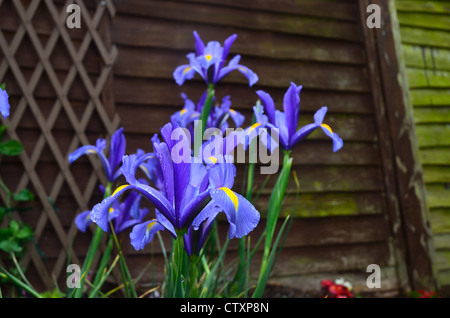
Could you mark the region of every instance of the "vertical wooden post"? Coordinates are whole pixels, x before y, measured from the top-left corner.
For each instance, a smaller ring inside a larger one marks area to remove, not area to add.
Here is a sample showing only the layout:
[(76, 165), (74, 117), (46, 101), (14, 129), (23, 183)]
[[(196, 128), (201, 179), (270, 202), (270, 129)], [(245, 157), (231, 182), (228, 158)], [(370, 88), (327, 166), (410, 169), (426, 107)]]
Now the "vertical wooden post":
[[(381, 9), (381, 28), (374, 28), (376, 50), (386, 115), (386, 120), (393, 150), (392, 159), (395, 176), (402, 231), (404, 235), (406, 264), (411, 289), (424, 289), (433, 290), (437, 288), (435, 271), (433, 265), (434, 249), (428, 215), (422, 169), (419, 158), (417, 140), (413, 118), (412, 109), (409, 102), (409, 90), (401, 55), (401, 44), (394, 0), (378, 0), (370, 2), (378, 5)], [(360, 9), (365, 11), (366, 7)], [(367, 27), (364, 23), (363, 27)]]

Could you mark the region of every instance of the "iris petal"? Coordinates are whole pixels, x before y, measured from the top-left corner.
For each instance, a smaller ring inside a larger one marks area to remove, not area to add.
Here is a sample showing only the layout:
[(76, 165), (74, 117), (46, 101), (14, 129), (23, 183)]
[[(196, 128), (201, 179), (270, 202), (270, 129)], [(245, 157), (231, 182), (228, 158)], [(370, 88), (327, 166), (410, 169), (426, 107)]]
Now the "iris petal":
[(7, 118), (9, 116), (10, 112), (10, 105), (8, 101), (8, 95), (6, 91), (0, 88), (0, 112), (4, 118)]
[(131, 244), (136, 250), (144, 249), (145, 245), (149, 243), (153, 239), (154, 235), (157, 231), (164, 230), (164, 227), (155, 220), (151, 220), (134, 226), (130, 234), (130, 238)]
[[(218, 207), (219, 206), (225, 212), (227, 219), (230, 224), (229, 237), (230, 239), (234, 237), (240, 238), (251, 232), (257, 225), (260, 219), (260, 214), (252, 204), (241, 195), (230, 190), (218, 189), (213, 189), (210, 193), (212, 199)], [(236, 206), (236, 199), (238, 203)]]
[(75, 223), (78, 229), (83, 232), (86, 232), (86, 230), (90, 223), (92, 223), (92, 219), (91, 221), (90, 216), (91, 211), (88, 210), (81, 213), (75, 218)]

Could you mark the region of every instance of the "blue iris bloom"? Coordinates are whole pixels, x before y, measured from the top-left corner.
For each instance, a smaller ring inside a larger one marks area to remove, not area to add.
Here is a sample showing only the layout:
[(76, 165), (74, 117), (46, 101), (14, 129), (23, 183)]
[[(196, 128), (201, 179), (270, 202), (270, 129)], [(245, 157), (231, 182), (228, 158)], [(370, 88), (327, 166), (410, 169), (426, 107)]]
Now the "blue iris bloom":
[[(215, 104), (215, 97), (213, 97), (213, 106), (207, 119), (206, 128), (219, 128), (223, 133), (229, 126), (228, 121), (229, 117), (233, 120), (235, 127), (239, 127), (245, 122), (245, 116), (231, 107), (231, 100), (229, 95), (227, 95), (222, 98), (221, 104)], [(204, 105), (207, 91), (206, 91), (199, 100), (197, 105), (183, 93), (181, 95), (185, 102), (183, 109), (174, 113), (171, 117), (171, 121), (172, 125), (187, 128), (193, 136), (193, 123), (200, 118), (200, 115)]]
[(219, 42), (215, 41), (208, 42), (206, 46), (196, 31), (194, 33), (196, 53), (190, 53), (186, 56), (189, 60), (189, 64), (178, 66), (173, 74), (177, 84), (181, 86), (185, 80), (189, 80), (193, 78), (195, 73), (199, 74), (204, 81), (209, 84), (215, 84), (232, 71), (237, 70), (243, 74), (248, 79), (250, 87), (258, 81), (258, 76), (251, 70), (247, 67), (239, 64), (240, 59), (240, 55), (236, 55), (225, 67), (225, 62), (229, 53), (230, 48), (238, 35), (234, 34), (225, 40), (223, 47)]
[(8, 97), (9, 99), (7, 92), (1, 88), (0, 89), (0, 112), (4, 118), (7, 118), (9, 116), (10, 112), (10, 105), (8, 101)]
[(83, 155), (96, 154), (99, 158), (101, 162), (107, 178), (109, 182), (113, 182), (121, 175), (119, 167), (126, 149), (126, 142), (125, 137), (123, 133), (123, 128), (120, 128), (112, 135), (109, 150), (109, 154), (108, 159), (104, 152), (107, 145), (106, 139), (100, 138), (96, 140), (96, 145), (88, 145), (80, 147), (69, 155), (69, 163), (72, 163), (76, 160)]
[(333, 142), (333, 151), (336, 152), (343, 146), (343, 142), (339, 135), (332, 130), (329, 125), (322, 123), (327, 111), (327, 107), (322, 107), (314, 114), (314, 123), (306, 125), (297, 130), (298, 122), (300, 111), (300, 92), (302, 87), (292, 83), (291, 84), (284, 96), (283, 107), (283, 112), (276, 110), (272, 97), (267, 93), (261, 90), (256, 92), (264, 106), (267, 116), (261, 113), (254, 112), (259, 124), (272, 128), (278, 128), (280, 143), (284, 149), (289, 150), (319, 127), (323, 130), (325, 134), (331, 138)]
[[(136, 192), (131, 192), (126, 197), (123, 202), (115, 201), (109, 208), (107, 216), (107, 222), (113, 221), (115, 234), (117, 234), (136, 224), (141, 223), (148, 212), (148, 209), (140, 206), (142, 196)], [(87, 210), (79, 214), (75, 219), (75, 223), (80, 231), (85, 232), (88, 226), (92, 223), (91, 216), (91, 211)], [(106, 231), (110, 232), (109, 226)], [(104, 189), (102, 186), (101, 189), (104, 193)], [(145, 180), (141, 181), (145, 183)]]
[(180, 138), (176, 140), (172, 140), (174, 129), (171, 123), (164, 125), (161, 131), (163, 142), (153, 138), (154, 155), (158, 158), (159, 164), (158, 173), (162, 179), (161, 188), (156, 188), (143, 183), (135, 178), (136, 171), (142, 164), (141, 158), (135, 154), (123, 157), (123, 161), (121, 170), (127, 182), (115, 190), (113, 194), (94, 206), (91, 215), (92, 220), (100, 227), (105, 230), (107, 225), (107, 214), (110, 206), (126, 191), (133, 190), (138, 192), (155, 205), (156, 217), (144, 226), (144, 222), (134, 227), (130, 236), (133, 246), (141, 248), (152, 239), (155, 230), (165, 228), (175, 237), (183, 229), (187, 231), (191, 225), (197, 231), (205, 220), (216, 217), (218, 213), (224, 212), (230, 224), (229, 238), (241, 237), (247, 234), (255, 228), (259, 221), (260, 215), (253, 205), (240, 195), (231, 190), (234, 182), (236, 168), (232, 162), (224, 162), (209, 166), (199, 163), (195, 163), (191, 155), (190, 142), (182, 129), (178, 130)]

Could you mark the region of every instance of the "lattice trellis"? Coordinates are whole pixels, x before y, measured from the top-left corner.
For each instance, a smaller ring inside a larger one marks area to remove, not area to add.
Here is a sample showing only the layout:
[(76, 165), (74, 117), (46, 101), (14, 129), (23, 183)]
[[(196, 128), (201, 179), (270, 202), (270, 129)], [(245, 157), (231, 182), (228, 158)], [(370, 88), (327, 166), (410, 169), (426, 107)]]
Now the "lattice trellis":
[[(13, 8), (20, 19), (19, 26), (9, 42), (2, 29), (0, 32), (0, 48), (3, 55), (0, 65), (0, 84), (8, 72), (15, 80), (19, 88), (21, 96), (18, 103), (12, 106), (14, 110), (13, 116), (4, 122), (8, 127), (9, 136), (20, 141), (19, 125), (24, 118), (24, 114), (31, 112), (37, 124), (40, 133), (31, 153), (23, 152), (19, 157), (26, 170), (18, 178), (17, 191), (29, 187), (33, 188), (37, 199), (43, 207), (35, 227), (35, 237), (38, 245), (45, 228), (50, 226), (54, 231), (62, 247), (51, 270), (31, 243), (28, 247), (22, 265), (26, 267), (33, 263), (46, 289), (54, 289), (52, 275), (59, 277), (65, 270), (68, 255), (71, 250), (71, 242), (77, 232), (76, 226), (72, 220), (69, 230), (63, 228), (60, 217), (48, 199), (57, 200), (65, 184), (69, 189), (77, 207), (76, 212), (90, 209), (89, 201), (99, 181), (105, 183), (101, 168), (96, 158), (88, 158), (93, 168), (86, 185), (82, 188), (78, 185), (76, 176), (71, 172), (67, 158), (68, 154), (80, 146), (91, 143), (85, 131), (94, 115), (100, 118), (105, 130), (105, 135), (110, 136), (119, 126), (119, 115), (108, 112), (102, 95), (111, 84), (109, 80), (112, 75), (112, 67), (117, 55), (115, 47), (110, 47), (102, 38), (101, 29), (103, 21), (115, 16), (115, 9), (111, 0), (99, 1), (92, 7), (86, 6), (86, 1), (78, 0), (57, 4), (52, 0), (32, 0), (28, 1), (12, 0)], [(36, 168), (45, 149), (49, 149), (58, 167), (58, 173), (50, 190), (44, 187)], [(66, 25), (67, 13), (65, 9), (71, 3), (77, 4), (81, 7), (83, 37), (81, 43), (74, 41)], [(49, 114), (44, 115), (35, 95), (35, 91), (44, 75), (57, 95)], [(33, 50), (39, 59), (31, 74), (25, 74), (16, 57), (16, 53), (26, 37), (31, 42)], [(63, 81), (50, 61), (51, 56), (58, 44), (64, 46), (70, 58), (71, 65)], [(56, 122), (63, 116), (67, 118), (74, 132), (69, 145), (62, 150), (52, 130)], [(75, 112), (71, 100), (67, 97), (73, 84), (81, 82), (87, 94), (87, 101), (81, 118)], [(53, 26), (51, 33), (45, 41), (40, 38), (32, 21), (38, 11), (44, 11), (51, 17)], [(83, 62), (88, 51), (96, 51), (101, 66), (94, 82)], [(75, 253), (70, 252), (71, 262), (82, 264)], [(5, 5), (5, 1), (0, 0), (0, 11)]]

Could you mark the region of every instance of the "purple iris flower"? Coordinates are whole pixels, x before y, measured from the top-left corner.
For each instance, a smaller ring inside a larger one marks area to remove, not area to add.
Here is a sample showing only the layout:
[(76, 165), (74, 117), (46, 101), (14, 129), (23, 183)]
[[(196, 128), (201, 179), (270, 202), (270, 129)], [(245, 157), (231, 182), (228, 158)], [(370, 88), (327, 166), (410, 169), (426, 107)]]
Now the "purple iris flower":
[(267, 116), (260, 113), (255, 113), (259, 125), (264, 125), (270, 128), (278, 128), (280, 142), (284, 149), (289, 150), (295, 145), (312, 133), (315, 129), (320, 127), (333, 141), (333, 151), (336, 152), (343, 146), (343, 142), (337, 133), (333, 132), (329, 125), (322, 123), (327, 111), (327, 107), (322, 107), (314, 114), (314, 123), (309, 124), (297, 130), (299, 114), (300, 114), (300, 92), (303, 87), (292, 83), (291, 84), (284, 96), (283, 106), (284, 112), (275, 109), (274, 101), (269, 94), (261, 90), (256, 92), (264, 106)]
[(237, 70), (243, 74), (248, 79), (250, 87), (258, 81), (258, 76), (251, 70), (247, 67), (239, 64), (240, 59), (240, 55), (236, 55), (225, 67), (225, 62), (229, 53), (230, 48), (237, 36), (235, 33), (224, 41), (224, 46), (222, 47), (220, 43), (216, 41), (208, 42), (206, 46), (196, 31), (194, 33), (196, 53), (190, 53), (186, 56), (189, 60), (189, 64), (178, 66), (173, 74), (177, 84), (181, 86), (185, 80), (189, 80), (193, 78), (196, 73), (200, 75), (207, 84), (215, 84), (232, 71)]
[(212, 108), (206, 127), (208, 128), (213, 127), (219, 128), (224, 132), (229, 126), (227, 120), (230, 116), (236, 127), (240, 127), (245, 121), (245, 116), (239, 112), (231, 108), (231, 103), (230, 96), (228, 95), (222, 98), (222, 102), (220, 106), (216, 105), (216, 106)]
[(88, 145), (80, 147), (69, 155), (69, 163), (72, 163), (76, 160), (83, 155), (94, 154), (98, 155), (101, 162), (107, 178), (109, 182), (113, 182), (121, 175), (119, 167), (122, 161), (122, 157), (125, 153), (126, 146), (126, 142), (125, 137), (123, 133), (123, 128), (119, 128), (112, 136), (109, 151), (109, 157), (107, 158), (104, 153), (107, 143), (105, 139), (101, 138), (97, 139), (96, 145)]
[[(230, 118), (232, 119), (236, 127), (240, 127), (245, 121), (245, 116), (231, 107), (230, 95), (227, 95), (222, 98), (221, 104), (214, 104), (215, 100), (213, 96), (213, 105), (207, 120), (206, 128), (219, 128), (223, 133), (229, 127), (228, 120)], [(206, 96), (206, 90), (197, 104), (197, 105), (183, 93), (182, 96), (185, 102), (183, 109), (174, 113), (171, 117), (171, 122), (173, 126), (179, 126), (188, 129), (193, 137), (194, 133), (194, 129), (193, 125), (195, 121), (199, 119), (203, 108)]]
[(8, 97), (9, 99), (7, 92), (1, 88), (0, 89), (0, 112), (4, 118), (7, 118), (9, 116), (10, 112), (10, 105), (8, 101)]
[[(115, 201), (110, 207), (106, 216), (106, 222), (113, 221), (115, 233), (120, 233), (134, 225), (142, 222), (143, 218), (147, 215), (148, 211), (145, 207), (141, 208), (140, 204), (142, 196), (136, 192), (131, 192), (124, 200), (123, 202)], [(85, 232), (88, 226), (92, 223), (91, 216), (91, 211), (88, 210), (81, 213), (75, 218), (75, 223), (80, 231)], [(109, 225), (105, 232), (110, 232)], [(141, 181), (145, 183), (145, 180)]]
[(107, 225), (105, 216), (111, 204), (119, 198), (125, 191), (134, 190), (138, 192), (153, 203), (157, 211), (157, 217), (145, 228), (142, 224), (135, 226), (130, 237), (134, 247), (142, 248), (143, 244), (149, 241), (154, 233), (153, 226), (161, 226), (168, 230), (175, 238), (179, 230), (188, 229), (192, 224), (197, 231), (205, 220), (216, 217), (218, 213), (224, 212), (230, 224), (229, 238), (241, 237), (247, 234), (255, 228), (259, 221), (260, 215), (253, 205), (240, 195), (231, 190), (235, 176), (235, 168), (233, 163), (218, 163), (210, 167), (200, 163), (195, 163), (191, 155), (190, 142), (182, 129), (178, 130), (180, 138), (175, 140), (171, 139), (174, 132), (173, 126), (169, 123), (162, 128), (161, 132), (164, 142), (153, 139), (154, 153), (158, 159), (161, 168), (160, 172), (164, 181), (161, 189), (154, 188), (137, 180), (135, 176), (137, 168), (143, 163), (137, 155), (124, 156), (121, 170), (128, 183), (117, 188), (111, 196), (94, 206), (91, 215), (92, 220), (104, 230)]

